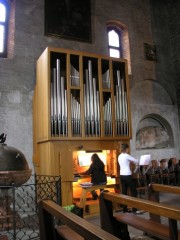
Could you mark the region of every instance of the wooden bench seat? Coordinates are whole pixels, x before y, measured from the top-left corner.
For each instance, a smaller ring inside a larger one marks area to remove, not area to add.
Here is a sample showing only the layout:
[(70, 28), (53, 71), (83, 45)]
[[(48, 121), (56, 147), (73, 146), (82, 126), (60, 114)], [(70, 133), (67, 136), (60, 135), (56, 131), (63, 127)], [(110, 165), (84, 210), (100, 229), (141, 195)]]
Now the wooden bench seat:
[(68, 240), (84, 240), (84, 238), (73, 230), (66, 225), (60, 225), (62, 226), (58, 226), (56, 229), (59, 236), (59, 239)]
[[(161, 224), (160, 217), (160, 216), (151, 213), (149, 214), (151, 219), (147, 219), (140, 217), (142, 216), (133, 215), (129, 213), (125, 213), (121, 214), (114, 214), (115, 218), (119, 221), (123, 223), (127, 224), (133, 227), (141, 230), (145, 232), (161, 239), (170, 239), (168, 226)], [(159, 184), (150, 184), (148, 187), (148, 194), (149, 200), (159, 202), (159, 193), (161, 192), (177, 194), (180, 194), (180, 188), (175, 186), (171, 186)], [(178, 239), (180, 239), (180, 231), (178, 231)]]
[[(130, 225), (138, 229), (164, 240), (179, 240), (178, 236), (179, 234), (177, 225), (177, 221), (180, 221), (180, 208), (146, 200), (120, 194), (113, 193), (107, 192), (103, 192), (100, 197), (100, 212), (101, 228), (117, 236), (118, 231), (126, 232), (126, 236), (128, 232), (127, 226)], [(128, 213), (115, 213), (113, 210), (113, 203), (117, 203), (140, 209), (150, 213), (162, 216), (168, 219), (167, 226), (161, 223), (151, 219), (152, 220), (141, 218), (140, 216)], [(126, 240), (131, 238), (122, 238)], [(117, 225), (118, 221), (121, 225)]]
[(169, 230), (167, 226), (163, 225), (160, 223), (153, 221), (149, 219), (145, 219), (141, 217), (136, 215), (132, 215), (131, 213), (124, 213), (120, 214), (114, 215), (116, 219), (117, 220), (121, 222), (131, 226), (149, 234), (159, 238), (162, 239), (167, 240), (171, 239), (169, 237)]

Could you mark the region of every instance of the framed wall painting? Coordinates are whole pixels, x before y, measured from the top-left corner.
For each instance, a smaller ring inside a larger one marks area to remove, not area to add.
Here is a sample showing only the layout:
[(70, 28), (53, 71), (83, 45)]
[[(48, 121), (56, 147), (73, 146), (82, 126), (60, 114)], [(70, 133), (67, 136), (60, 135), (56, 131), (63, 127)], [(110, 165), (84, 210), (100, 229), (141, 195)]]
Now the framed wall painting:
[(51, 36), (76, 40), (87, 42), (91, 42), (92, 41), (91, 32), (91, 0), (45, 0), (45, 35), (47, 36)]
[(146, 60), (155, 61), (157, 61), (156, 50), (156, 46), (152, 44), (146, 43), (144, 43), (144, 47), (145, 57)]

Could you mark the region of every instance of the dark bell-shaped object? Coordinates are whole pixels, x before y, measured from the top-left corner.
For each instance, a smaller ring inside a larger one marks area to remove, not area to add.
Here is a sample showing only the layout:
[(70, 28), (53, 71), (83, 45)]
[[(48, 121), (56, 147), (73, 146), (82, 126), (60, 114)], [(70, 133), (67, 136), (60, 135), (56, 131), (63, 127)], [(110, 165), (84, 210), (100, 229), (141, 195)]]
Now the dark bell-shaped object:
[(17, 149), (16, 148), (10, 147), (5, 144), (4, 143), (4, 138), (6, 141), (6, 135), (1, 134), (0, 137), (0, 186), (10, 186), (13, 184), (16, 186), (20, 186), (28, 181), (31, 175), (32, 171), (29, 167), (26, 159), (23, 153)]

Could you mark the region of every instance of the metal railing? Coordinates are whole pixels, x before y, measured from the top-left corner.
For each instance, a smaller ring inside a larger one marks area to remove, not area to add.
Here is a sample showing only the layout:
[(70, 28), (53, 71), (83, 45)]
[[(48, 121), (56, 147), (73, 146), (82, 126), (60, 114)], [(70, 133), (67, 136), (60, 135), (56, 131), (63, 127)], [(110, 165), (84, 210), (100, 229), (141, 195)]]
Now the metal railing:
[(38, 202), (42, 199), (49, 199), (61, 205), (61, 199), (60, 195), (61, 191), (60, 176), (33, 175), (26, 184), (24, 184), (18, 187), (14, 186), (0, 186), (0, 235), (7, 235), (9, 240), (22, 240), (39, 239), (39, 226), (38, 207)]

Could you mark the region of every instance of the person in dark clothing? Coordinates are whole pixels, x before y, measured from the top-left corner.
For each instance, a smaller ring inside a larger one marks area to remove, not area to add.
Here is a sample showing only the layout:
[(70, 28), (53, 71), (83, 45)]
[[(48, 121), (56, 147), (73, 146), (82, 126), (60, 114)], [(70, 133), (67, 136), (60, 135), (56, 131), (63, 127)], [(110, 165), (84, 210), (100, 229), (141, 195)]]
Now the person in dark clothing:
[[(94, 153), (91, 157), (91, 160), (92, 162), (89, 168), (84, 174), (91, 175), (91, 183), (94, 185), (103, 185), (107, 183), (107, 180), (105, 170), (105, 166), (103, 162), (99, 157), (98, 154)], [(91, 193), (93, 197), (94, 201), (95, 200), (99, 197), (98, 196), (96, 192), (97, 191), (92, 191)], [(101, 192), (101, 189), (100, 190)]]
[(179, 168), (176, 157), (171, 157), (173, 158), (170, 158), (168, 162), (169, 178), (169, 184), (172, 185), (177, 185), (178, 179)]
[(160, 162), (160, 167), (161, 181), (162, 184), (168, 184), (168, 175), (169, 171), (168, 167), (168, 163), (166, 159), (161, 159)]

